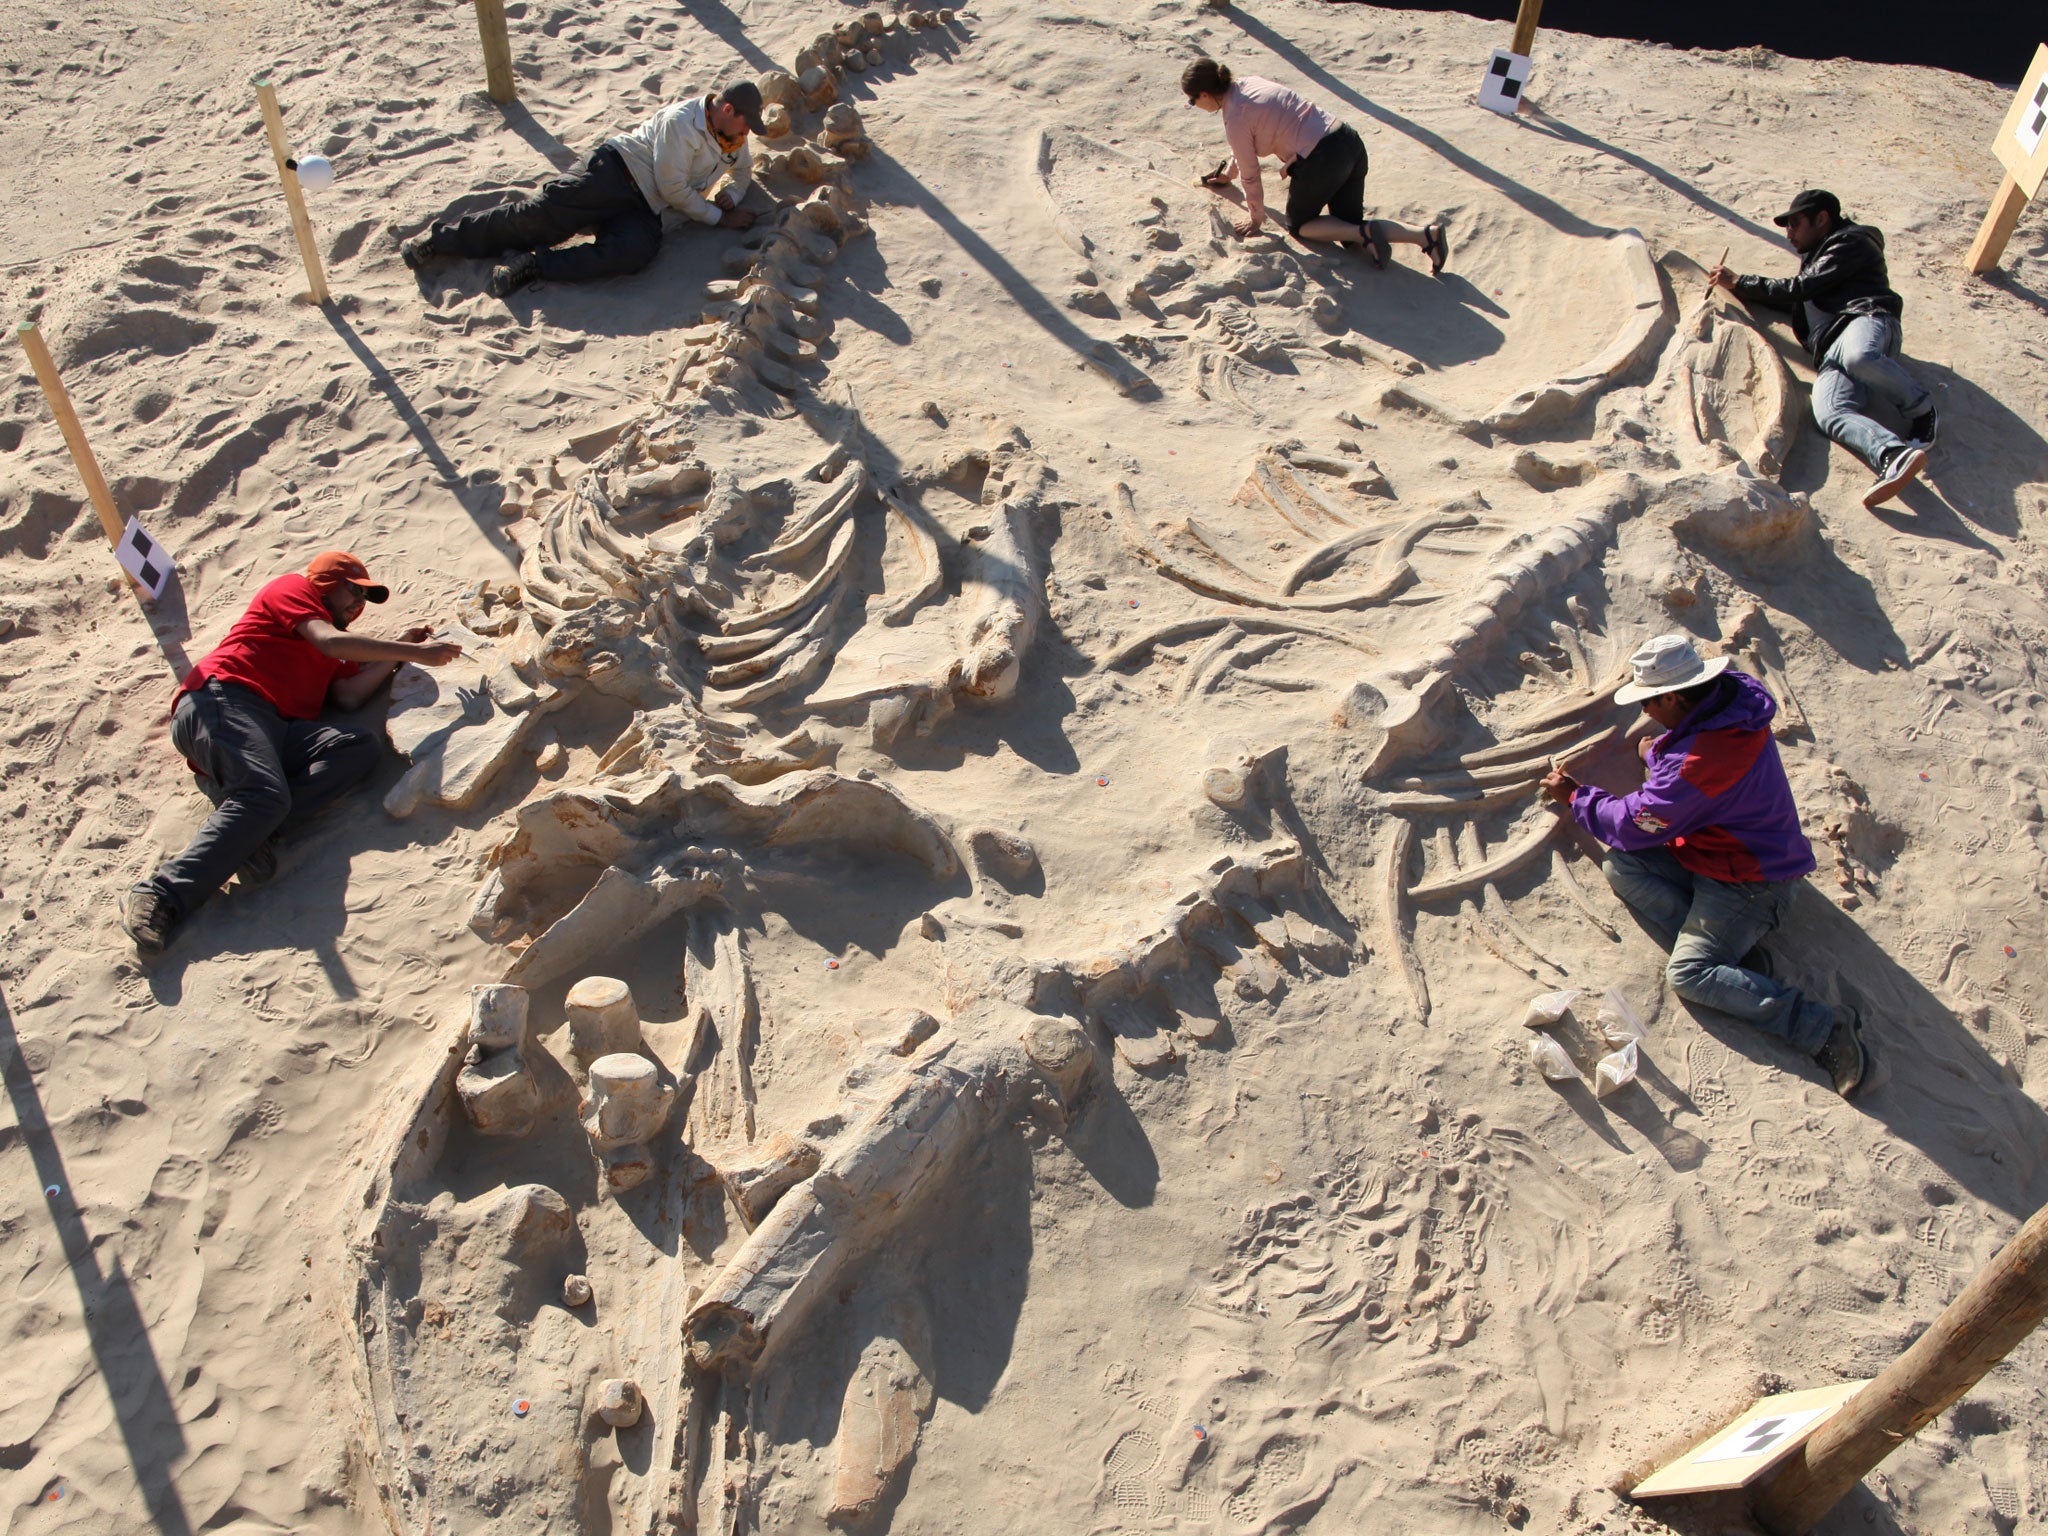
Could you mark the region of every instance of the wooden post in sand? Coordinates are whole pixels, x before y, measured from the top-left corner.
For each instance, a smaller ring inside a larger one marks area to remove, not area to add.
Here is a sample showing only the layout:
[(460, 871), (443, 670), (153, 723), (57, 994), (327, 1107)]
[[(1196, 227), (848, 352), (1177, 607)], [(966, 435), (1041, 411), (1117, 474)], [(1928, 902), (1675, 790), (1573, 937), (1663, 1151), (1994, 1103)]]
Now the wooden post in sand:
[(28, 354), (36, 378), (58, 424), (111, 546), (118, 548), (125, 526), (116, 508), (109, 489), (47, 347), (34, 322), (22, 322), (17, 329), (17, 336)]
[(487, 79), (487, 93), (493, 102), (503, 105), (516, 99), (517, 94), (503, 0), (476, 0), (476, 8)]
[(1972, 274), (1982, 274), (1996, 267), (2028, 201), (2040, 195), (2044, 179), (2048, 179), (2048, 43), (2039, 46), (1993, 142), (1993, 150), (2005, 173), (1968, 254), (1965, 265)]
[(1966, 264), (1971, 274), (1981, 274), (1996, 267), (2030, 198), (2015, 177), (2008, 171), (2004, 177), (1969, 251)]
[(1521, 0), (1510, 52), (1525, 57), (1530, 56), (1541, 13), (1543, 0)]
[(1940, 1315), (1926, 1333), (1797, 1449), (1755, 1500), (1756, 1517), (1775, 1536), (1803, 1536), (1856, 1484), (1891, 1452), (1959, 1398), (2048, 1317), (2048, 1207), (2043, 1207)]
[(329, 295), (310, 220), (305, 208), (302, 189), (299, 185), (275, 92), (268, 78), (260, 75), (254, 81), (276, 165), (309, 281), (310, 297), (315, 304), (327, 304)]

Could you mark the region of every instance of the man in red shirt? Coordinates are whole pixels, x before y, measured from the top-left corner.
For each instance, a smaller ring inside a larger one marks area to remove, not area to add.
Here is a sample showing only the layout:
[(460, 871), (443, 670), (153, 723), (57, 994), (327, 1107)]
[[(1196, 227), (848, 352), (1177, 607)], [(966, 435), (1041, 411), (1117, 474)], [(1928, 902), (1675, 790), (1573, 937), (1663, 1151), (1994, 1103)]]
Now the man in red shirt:
[(427, 641), (427, 627), (412, 627), (397, 641), (346, 634), (366, 603), (387, 601), (389, 588), (371, 582), (365, 565), (352, 554), (329, 552), (317, 556), (303, 573), (286, 574), (267, 583), (220, 644), (187, 675), (175, 695), (171, 737), (217, 808), (184, 852), (126, 894), (121, 923), (145, 958), (163, 952), (175, 928), (237, 873), (252, 884), (275, 873), (274, 837), (283, 826), (312, 816), (375, 769), (381, 742), (373, 732), (318, 721), (327, 704), (349, 711), (361, 707), (402, 662), (441, 666), (461, 655), (458, 644)]

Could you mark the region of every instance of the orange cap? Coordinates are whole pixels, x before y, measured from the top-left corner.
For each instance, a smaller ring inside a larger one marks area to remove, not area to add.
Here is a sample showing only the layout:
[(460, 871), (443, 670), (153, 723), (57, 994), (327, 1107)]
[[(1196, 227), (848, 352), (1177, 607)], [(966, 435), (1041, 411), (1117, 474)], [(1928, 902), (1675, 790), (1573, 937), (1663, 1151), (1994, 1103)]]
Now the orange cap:
[(367, 569), (363, 562), (352, 554), (338, 551), (329, 551), (318, 555), (309, 564), (304, 573), (317, 589), (324, 592), (344, 582), (353, 584), (360, 588), (366, 601), (373, 603), (382, 603), (389, 599), (389, 587), (371, 583)]

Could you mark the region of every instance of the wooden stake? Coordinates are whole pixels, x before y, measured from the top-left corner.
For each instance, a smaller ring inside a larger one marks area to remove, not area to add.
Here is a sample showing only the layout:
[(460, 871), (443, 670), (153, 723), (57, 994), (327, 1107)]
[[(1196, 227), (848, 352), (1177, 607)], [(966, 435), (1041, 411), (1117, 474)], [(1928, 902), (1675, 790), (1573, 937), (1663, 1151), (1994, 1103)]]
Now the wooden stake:
[(1981, 274), (1996, 267), (2028, 201), (2027, 196), (2009, 171), (2004, 177), (1967, 256), (1967, 269), (1974, 274)]
[(1521, 0), (1511, 47), (1513, 53), (1526, 57), (1531, 55), (1542, 7), (1543, 0)]
[(311, 224), (304, 203), (303, 194), (294, 168), (283, 121), (273, 88), (267, 77), (258, 76), (254, 82), (284, 194), (309, 281), (310, 298), (317, 304), (328, 303), (329, 295)]
[(117, 511), (109, 489), (38, 327), (30, 321), (19, 324), (16, 335), (28, 353), (35, 375), (68, 446), (111, 547), (118, 548), (126, 523)]
[(502, 105), (515, 101), (517, 94), (503, 0), (476, 0), (476, 8), (487, 79), (487, 92), (492, 101)]
[(1757, 1519), (1776, 1536), (1803, 1536), (1859, 1481), (1902, 1443), (1956, 1401), (2048, 1317), (2048, 1207), (2042, 1207), (1942, 1313), (1922, 1337), (1799, 1448), (1761, 1492), (1756, 1502)]

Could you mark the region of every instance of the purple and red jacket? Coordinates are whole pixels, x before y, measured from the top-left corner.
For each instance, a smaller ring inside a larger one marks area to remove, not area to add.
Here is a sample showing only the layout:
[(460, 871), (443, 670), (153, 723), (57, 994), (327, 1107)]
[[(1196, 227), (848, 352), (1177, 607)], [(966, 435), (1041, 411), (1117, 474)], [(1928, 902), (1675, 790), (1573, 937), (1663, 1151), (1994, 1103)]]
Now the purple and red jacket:
[(1577, 823), (1607, 846), (1629, 852), (1664, 846), (1692, 873), (1727, 882), (1776, 882), (1803, 877), (1817, 866), (1810, 844), (1804, 836), (1770, 726), (1778, 706), (1757, 680), (1733, 670), (1725, 674), (1734, 687), (1720, 689), (1650, 746), (1643, 788), (1624, 797), (1584, 784), (1571, 795), (1571, 811)]

